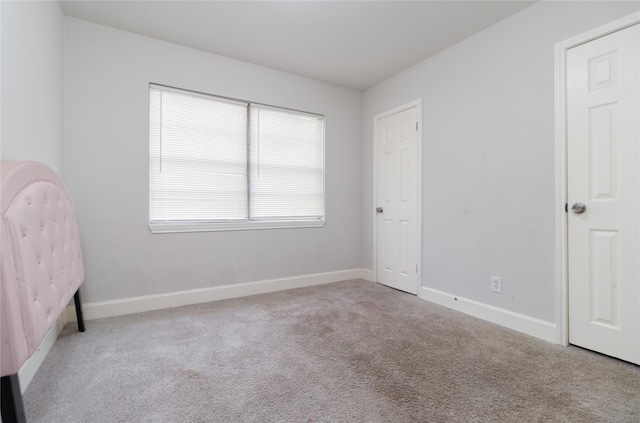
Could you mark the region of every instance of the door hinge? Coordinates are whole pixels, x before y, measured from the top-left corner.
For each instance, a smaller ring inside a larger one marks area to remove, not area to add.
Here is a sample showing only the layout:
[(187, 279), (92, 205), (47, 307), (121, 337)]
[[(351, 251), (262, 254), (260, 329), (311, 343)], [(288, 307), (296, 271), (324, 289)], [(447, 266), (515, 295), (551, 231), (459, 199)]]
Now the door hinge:
[(418, 131), (418, 122), (416, 122), (416, 131)]
[(565, 213), (568, 213), (568, 203), (565, 203)]
[(416, 275), (418, 272), (418, 265), (416, 265)]

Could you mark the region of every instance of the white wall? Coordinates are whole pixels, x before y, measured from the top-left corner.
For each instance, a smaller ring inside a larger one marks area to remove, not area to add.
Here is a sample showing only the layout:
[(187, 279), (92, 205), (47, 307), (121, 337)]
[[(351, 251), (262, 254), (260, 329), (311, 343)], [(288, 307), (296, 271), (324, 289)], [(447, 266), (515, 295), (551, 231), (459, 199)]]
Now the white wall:
[[(289, 74), (71, 18), (66, 18), (65, 81), (65, 180), (74, 199), (80, 226), (87, 277), (83, 288), (84, 300), (91, 302), (299, 275), (358, 268), (361, 260), (361, 93)], [(148, 210), (148, 86), (150, 82), (318, 113), (326, 115), (326, 224), (324, 228), (169, 234), (151, 234), (147, 228)]]
[(34, 160), (43, 162), (62, 175), (63, 167), (63, 53), (64, 46), (63, 33), (64, 18), (58, 2), (22, 2), (2, 1), (0, 5), (1, 11), (1, 117), (0, 152), (2, 160)]
[[(536, 4), (366, 91), (363, 98), (363, 265), (371, 270), (373, 263), (372, 219), (374, 207), (372, 193), (373, 118), (377, 114), (420, 97), (423, 101), (423, 253), (422, 262), (424, 286), (551, 322), (555, 322), (554, 169), (554, 44), (558, 42), (637, 10), (639, 3), (544, 2)], [(503, 295), (491, 294), (490, 275), (503, 277)]]

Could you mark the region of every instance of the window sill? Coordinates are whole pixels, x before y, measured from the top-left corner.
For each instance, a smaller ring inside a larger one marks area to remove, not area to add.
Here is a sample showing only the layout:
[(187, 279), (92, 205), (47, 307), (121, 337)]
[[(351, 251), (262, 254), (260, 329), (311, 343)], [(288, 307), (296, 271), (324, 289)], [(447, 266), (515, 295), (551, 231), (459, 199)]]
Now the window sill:
[(231, 231), (254, 230), (277, 229), (308, 228), (313, 228), (324, 227), (325, 220), (301, 221), (291, 220), (293, 221), (269, 221), (258, 221), (235, 223), (172, 223), (150, 222), (148, 225), (150, 231), (155, 234), (164, 233), (208, 232), (215, 231)]

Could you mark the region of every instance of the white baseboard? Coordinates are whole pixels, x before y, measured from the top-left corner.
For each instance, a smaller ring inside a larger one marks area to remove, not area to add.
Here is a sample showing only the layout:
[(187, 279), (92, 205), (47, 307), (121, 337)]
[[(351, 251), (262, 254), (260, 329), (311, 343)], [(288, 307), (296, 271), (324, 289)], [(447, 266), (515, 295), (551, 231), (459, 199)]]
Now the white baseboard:
[(472, 300), (433, 289), (422, 286), (419, 292), (419, 297), (423, 299), (464, 313), (508, 328), (553, 343), (557, 342), (556, 325), (548, 322)]
[(23, 364), (18, 373), (19, 380), (22, 393), (24, 393), (47, 355), (67, 322), (66, 315), (63, 312), (54, 325), (44, 338), (40, 345), (34, 354)]
[(361, 269), (361, 279), (364, 279), (371, 282), (375, 282), (375, 274), (372, 270), (366, 269)]
[[(351, 269), (347, 270), (307, 275), (220, 286), (162, 294), (134, 297), (116, 300), (90, 303), (83, 304), (84, 318), (88, 320), (136, 313), (208, 302), (291, 289), (355, 279), (368, 279), (370, 270), (362, 269)], [(72, 305), (66, 309), (67, 321), (76, 321), (75, 309)]]

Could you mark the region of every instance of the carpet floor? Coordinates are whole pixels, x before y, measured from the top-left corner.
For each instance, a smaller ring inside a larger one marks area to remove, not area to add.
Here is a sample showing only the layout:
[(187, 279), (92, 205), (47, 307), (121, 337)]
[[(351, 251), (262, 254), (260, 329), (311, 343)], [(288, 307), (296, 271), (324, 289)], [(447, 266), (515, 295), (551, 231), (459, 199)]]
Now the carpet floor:
[(640, 422), (640, 367), (577, 348), (557, 346), (453, 311), (377, 284), (357, 280), (126, 316), (88, 321), (86, 333), (78, 333), (75, 324), (67, 325), (24, 394), (28, 422), (314, 422)]

